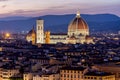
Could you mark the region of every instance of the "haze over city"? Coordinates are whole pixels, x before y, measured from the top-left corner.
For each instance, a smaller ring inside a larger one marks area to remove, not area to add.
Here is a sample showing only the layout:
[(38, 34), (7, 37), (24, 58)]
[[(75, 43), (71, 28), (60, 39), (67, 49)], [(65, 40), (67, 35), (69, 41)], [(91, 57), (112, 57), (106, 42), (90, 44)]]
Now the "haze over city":
[(15, 16), (39, 16), (51, 14), (68, 14), (75, 13), (78, 9), (83, 14), (98, 14), (109, 13), (114, 14), (118, 16), (120, 16), (120, 8), (119, 10), (120, 4), (120, 0), (108, 0), (110, 1), (106, 0), (0, 0), (0, 17)]

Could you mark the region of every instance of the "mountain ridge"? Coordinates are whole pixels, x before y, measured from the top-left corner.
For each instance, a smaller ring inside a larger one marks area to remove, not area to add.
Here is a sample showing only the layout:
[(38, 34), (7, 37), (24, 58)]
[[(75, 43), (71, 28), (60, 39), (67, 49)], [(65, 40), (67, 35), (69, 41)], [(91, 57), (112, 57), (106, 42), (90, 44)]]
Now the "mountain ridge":
[[(30, 18), (26, 17), (28, 18), (24, 17), (26, 18), (21, 17), (24, 19), (17, 20), (15, 19), (14, 21), (14, 19), (7, 21), (6, 20), (0, 21), (0, 30), (7, 31), (5, 30), (18, 32), (23, 31), (28, 31), (34, 26), (32, 25), (36, 26), (36, 21), (38, 18), (42, 18), (44, 21), (45, 30), (50, 30), (52, 32), (66, 32), (69, 24), (74, 18), (75, 16), (75, 14), (67, 14), (63, 15), (49, 15), (34, 17), (28, 17)], [(94, 14), (90, 15), (92, 14), (81, 14), (81, 17), (88, 23), (90, 30), (99, 31), (106, 31), (104, 30), (112, 31), (116, 31), (120, 30), (120, 17), (117, 16), (113, 14), (98, 14), (92, 15)]]

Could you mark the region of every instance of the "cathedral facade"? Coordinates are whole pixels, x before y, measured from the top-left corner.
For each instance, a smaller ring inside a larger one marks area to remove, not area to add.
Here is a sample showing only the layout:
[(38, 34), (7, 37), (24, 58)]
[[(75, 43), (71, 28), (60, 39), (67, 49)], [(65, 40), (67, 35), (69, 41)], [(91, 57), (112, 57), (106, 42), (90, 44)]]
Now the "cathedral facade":
[(50, 31), (48, 31), (44, 32), (44, 20), (40, 19), (39, 18), (36, 22), (36, 34), (35, 41), (36, 39), (36, 44), (54, 44), (58, 43), (73, 44), (79, 43), (83, 44), (85, 43), (90, 44), (88, 43), (93, 43), (93, 39), (89, 36), (89, 28), (87, 24), (83, 18), (81, 17), (79, 12), (78, 11), (75, 17), (70, 23), (68, 27), (68, 32), (66, 34), (58, 33), (52, 34), (54, 33), (50, 33)]

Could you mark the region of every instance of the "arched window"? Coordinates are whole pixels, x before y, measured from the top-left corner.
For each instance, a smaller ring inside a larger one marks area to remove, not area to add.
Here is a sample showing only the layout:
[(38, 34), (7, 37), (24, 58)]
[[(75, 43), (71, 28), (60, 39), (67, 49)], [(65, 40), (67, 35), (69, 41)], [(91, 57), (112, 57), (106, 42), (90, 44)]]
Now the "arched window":
[(40, 30), (40, 26), (38, 26), (38, 30)]

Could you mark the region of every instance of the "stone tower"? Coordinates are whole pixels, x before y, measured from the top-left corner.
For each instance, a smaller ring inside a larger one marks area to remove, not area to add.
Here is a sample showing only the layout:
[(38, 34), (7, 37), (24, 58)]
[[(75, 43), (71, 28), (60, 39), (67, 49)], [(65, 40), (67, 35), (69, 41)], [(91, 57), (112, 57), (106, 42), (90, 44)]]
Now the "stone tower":
[(36, 24), (36, 37), (37, 35), (36, 39), (36, 43), (39, 44), (43, 44), (44, 42), (44, 20), (40, 19), (39, 18), (36, 22), (37, 26)]

